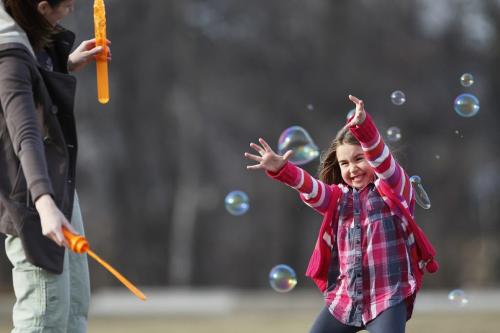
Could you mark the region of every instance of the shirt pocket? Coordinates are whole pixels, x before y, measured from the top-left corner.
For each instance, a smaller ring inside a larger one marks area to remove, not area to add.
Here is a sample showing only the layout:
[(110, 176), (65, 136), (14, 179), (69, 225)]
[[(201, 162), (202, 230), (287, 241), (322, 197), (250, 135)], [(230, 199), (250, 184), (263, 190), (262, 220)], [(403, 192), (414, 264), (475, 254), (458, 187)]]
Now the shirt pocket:
[(386, 205), (382, 198), (380, 197), (369, 198), (366, 208), (367, 208), (367, 218), (370, 223), (381, 221), (387, 214), (383, 214), (386, 209)]

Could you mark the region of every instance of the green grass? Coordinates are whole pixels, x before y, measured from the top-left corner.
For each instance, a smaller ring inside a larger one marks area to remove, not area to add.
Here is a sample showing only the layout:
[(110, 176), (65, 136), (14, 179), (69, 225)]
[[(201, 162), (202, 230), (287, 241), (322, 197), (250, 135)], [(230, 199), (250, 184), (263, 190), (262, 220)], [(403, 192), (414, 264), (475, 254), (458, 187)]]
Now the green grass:
[[(287, 313), (256, 313), (240, 313), (229, 316), (215, 316), (211, 317), (203, 316), (154, 317), (150, 318), (140, 317), (135, 318), (105, 317), (98, 317), (90, 318), (88, 333), (162, 333), (166, 332), (187, 333), (272, 333), (280, 332), (295, 333), (307, 333), (317, 313), (299, 313), (295, 312)], [(499, 333), (500, 321), (500, 313), (465, 313), (423, 314), (416, 313), (407, 326), (406, 333), (462, 333)], [(5, 318), (0, 318), (0, 332), (10, 332), (9, 320)]]

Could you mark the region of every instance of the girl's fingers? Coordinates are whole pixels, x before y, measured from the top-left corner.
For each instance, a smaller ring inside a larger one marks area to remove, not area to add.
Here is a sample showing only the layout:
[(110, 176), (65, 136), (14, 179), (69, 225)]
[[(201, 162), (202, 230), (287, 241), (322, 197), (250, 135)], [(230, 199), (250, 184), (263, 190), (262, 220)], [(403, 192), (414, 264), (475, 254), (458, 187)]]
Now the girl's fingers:
[(263, 154), (265, 152), (263, 148), (256, 144), (252, 142), (251, 144), (250, 142), (250, 147), (252, 148), (261, 154)]
[(292, 150), (288, 150), (283, 156), (283, 159), (286, 161), (290, 158), (293, 153), (293, 151)]
[(248, 165), (247, 168), (249, 170), (257, 170), (262, 168), (263, 167), (259, 164), (255, 165)]
[(252, 154), (246, 152), (245, 151), (244, 156), (247, 158), (255, 161), (260, 163), (262, 161), (262, 157)]
[(348, 98), (353, 102), (356, 104), (358, 104), (360, 101), (358, 98), (352, 95), (348, 95)]
[(269, 145), (264, 139), (260, 138), (259, 137), (259, 141), (266, 151), (272, 151), (272, 149)]

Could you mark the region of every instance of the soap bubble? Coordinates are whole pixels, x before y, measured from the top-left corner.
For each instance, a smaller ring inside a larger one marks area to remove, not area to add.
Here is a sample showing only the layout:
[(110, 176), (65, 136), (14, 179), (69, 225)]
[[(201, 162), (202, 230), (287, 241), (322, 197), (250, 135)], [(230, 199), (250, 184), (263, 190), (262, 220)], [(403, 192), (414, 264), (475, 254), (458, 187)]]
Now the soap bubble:
[(352, 109), (347, 113), (346, 118), (347, 120), (351, 119), (354, 115), (356, 111), (356, 109)]
[(464, 136), (459, 130), (455, 130), (454, 133), (458, 136), (460, 137), (458, 138), (462, 138), (460, 139), (464, 138)]
[(288, 150), (292, 150), (294, 152), (290, 158), (290, 161), (298, 165), (306, 164), (319, 156), (319, 150), (306, 130), (299, 126), (292, 126), (283, 131), (279, 138), (278, 147), (278, 153), (281, 155), (285, 154)]
[(397, 127), (390, 127), (387, 131), (387, 136), (388, 140), (394, 142), (399, 141), (402, 137), (402, 135), (400, 129)]
[(467, 118), (475, 116), (479, 112), (480, 106), (479, 101), (476, 96), (471, 94), (465, 93), (460, 95), (455, 99), (454, 104), (454, 109), (457, 114), (462, 117), (466, 117)]
[(297, 279), (295, 271), (287, 265), (281, 264), (272, 268), (269, 274), (269, 282), (271, 286), (275, 291), (284, 293), (291, 291), (295, 287), (297, 283)]
[(423, 187), (420, 176), (416, 175), (410, 177), (410, 181), (415, 191), (415, 197), (416, 201), (422, 208), (426, 209), (430, 209), (431, 207), (431, 203), (428, 195)]
[(448, 298), (451, 303), (457, 306), (462, 307), (468, 304), (469, 301), (464, 291), (459, 289), (454, 289), (456, 290), (452, 290), (448, 295)]
[(231, 191), (225, 198), (225, 205), (226, 209), (230, 214), (235, 215), (242, 215), (248, 211), (249, 207), (249, 200), (247, 194), (241, 191)]
[(435, 157), (438, 161), (441, 157), (439, 154), (436, 154)]
[(406, 98), (405, 94), (401, 91), (399, 90), (397, 90), (393, 92), (392, 91), (391, 98), (392, 103), (399, 106), (405, 103), (406, 102)]
[(474, 78), (472, 74), (468, 73), (464, 73), (460, 78), (461, 85), (465, 87), (469, 87), (473, 85), (474, 83)]
[(307, 106), (307, 110), (312, 111), (314, 110), (314, 105), (312, 104), (308, 104)]

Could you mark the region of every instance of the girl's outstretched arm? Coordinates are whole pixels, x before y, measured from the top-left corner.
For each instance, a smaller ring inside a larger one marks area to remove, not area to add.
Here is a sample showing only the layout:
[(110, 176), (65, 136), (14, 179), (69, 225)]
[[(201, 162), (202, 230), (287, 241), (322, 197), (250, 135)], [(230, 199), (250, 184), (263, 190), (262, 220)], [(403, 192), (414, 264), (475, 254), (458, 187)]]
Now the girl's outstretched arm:
[(258, 164), (247, 166), (247, 169), (254, 170), (263, 169), (271, 177), (286, 184), (300, 192), (300, 197), (302, 201), (323, 215), (327, 211), (331, 196), (332, 188), (328, 185), (316, 179), (304, 170), (287, 161), (293, 155), (291, 150), (287, 151), (283, 156), (276, 154), (265, 140), (259, 138), (260, 146), (251, 142), (250, 147), (257, 151), (259, 155), (245, 153), (245, 157), (258, 162)]
[(369, 163), (371, 165), (379, 179), (389, 185), (395, 194), (405, 201), (407, 207), (412, 210), (414, 197), (413, 189), (408, 176), (404, 170), (395, 159), (392, 155), (389, 149), (376, 127), (369, 114), (366, 113), (363, 101), (354, 96), (349, 95), (349, 99), (356, 105), (356, 110), (355, 114), (346, 126), (348, 126), (351, 132), (359, 141)]

